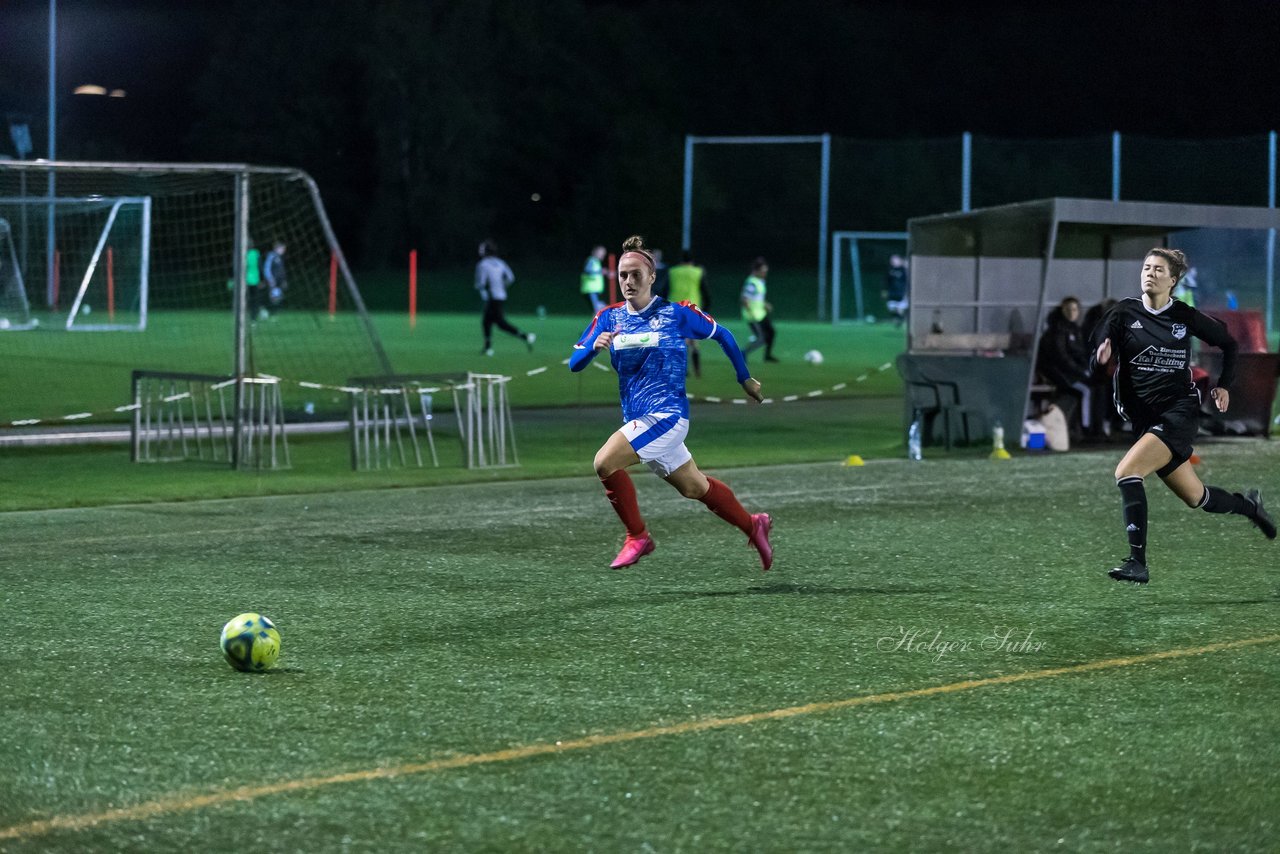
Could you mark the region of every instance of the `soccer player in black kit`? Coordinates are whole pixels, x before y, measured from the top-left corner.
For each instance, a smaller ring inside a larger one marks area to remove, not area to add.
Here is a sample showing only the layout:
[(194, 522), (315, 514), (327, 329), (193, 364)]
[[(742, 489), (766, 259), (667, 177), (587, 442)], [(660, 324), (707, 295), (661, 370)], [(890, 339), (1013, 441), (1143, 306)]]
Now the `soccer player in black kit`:
[(1116, 359), (1113, 382), (1115, 402), (1120, 415), (1133, 423), (1135, 442), (1117, 466), (1114, 475), (1122, 496), (1123, 512), (1131, 555), (1108, 573), (1113, 579), (1146, 584), (1149, 579), (1146, 545), (1148, 508), (1143, 478), (1154, 472), (1186, 504), (1209, 512), (1241, 515), (1251, 520), (1270, 540), (1276, 537), (1276, 525), (1264, 508), (1258, 489), (1243, 495), (1202, 483), (1189, 461), (1199, 424), (1200, 393), (1191, 380), (1191, 340), (1193, 336), (1223, 351), (1222, 372), (1210, 393), (1218, 412), (1227, 411), (1235, 367), (1237, 344), (1220, 322), (1170, 296), (1176, 284), (1189, 267), (1181, 251), (1155, 247), (1144, 258), (1141, 275), (1142, 298), (1123, 299), (1109, 311), (1098, 328), (1094, 361), (1101, 367)]

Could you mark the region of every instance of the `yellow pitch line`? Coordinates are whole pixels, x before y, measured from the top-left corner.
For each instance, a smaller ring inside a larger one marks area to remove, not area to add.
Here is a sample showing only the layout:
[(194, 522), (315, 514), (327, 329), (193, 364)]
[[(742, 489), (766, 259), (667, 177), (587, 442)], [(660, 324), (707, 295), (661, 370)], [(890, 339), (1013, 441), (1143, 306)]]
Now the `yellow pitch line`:
[(103, 823), (140, 820), (164, 814), (188, 811), (240, 801), (247, 801), (274, 794), (308, 790), (338, 784), (370, 781), (509, 761), (673, 735), (679, 735), (875, 704), (954, 693), (983, 687), (998, 686), (1192, 656), (1280, 641), (1280, 633), (1261, 637), (1103, 660), (1082, 664), (965, 681), (924, 688), (827, 701), (727, 717), (713, 717), (664, 726), (589, 736), (577, 739), (528, 745), (480, 754), (468, 754), (422, 762), (278, 782), (274, 784), (243, 787), (201, 795), (162, 798), (132, 806), (79, 815), (57, 816), (0, 829), (0, 840), (28, 838), (60, 830), (80, 831)]

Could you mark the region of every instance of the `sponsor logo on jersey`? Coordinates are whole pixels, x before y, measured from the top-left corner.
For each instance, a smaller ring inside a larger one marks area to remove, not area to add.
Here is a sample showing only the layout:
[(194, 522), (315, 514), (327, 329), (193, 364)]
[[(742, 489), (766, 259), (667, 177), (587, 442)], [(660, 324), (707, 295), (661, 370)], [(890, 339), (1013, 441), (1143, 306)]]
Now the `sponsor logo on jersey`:
[(1134, 320), (1130, 327), (1134, 329), (1142, 329), (1143, 327), (1139, 320)]
[(661, 333), (654, 331), (639, 333), (618, 333), (613, 336), (612, 341), (614, 350), (620, 350), (659, 347), (661, 339)]
[(1154, 432), (1158, 431), (1159, 432), (1163, 432), (1164, 429), (1162, 424), (1157, 424), (1150, 429)]
[(1187, 330), (1185, 324), (1174, 323), (1171, 330), (1174, 338), (1179, 340), (1185, 337)]

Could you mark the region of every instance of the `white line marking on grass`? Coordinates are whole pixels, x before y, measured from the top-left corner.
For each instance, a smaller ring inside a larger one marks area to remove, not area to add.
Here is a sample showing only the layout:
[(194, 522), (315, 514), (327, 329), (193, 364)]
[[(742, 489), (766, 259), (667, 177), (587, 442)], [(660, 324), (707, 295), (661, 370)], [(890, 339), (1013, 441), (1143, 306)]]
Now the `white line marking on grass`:
[(677, 736), (865, 706), (957, 693), (982, 688), (1014, 684), (1182, 658), (1280, 641), (1280, 633), (1266, 636), (1165, 651), (920, 688), (813, 703), (727, 717), (709, 717), (675, 724), (520, 746), (486, 753), (466, 754), (441, 759), (281, 781), (277, 783), (210, 792), (202, 795), (172, 795), (130, 806), (93, 813), (62, 815), (0, 828), (0, 839), (27, 839), (58, 831), (79, 831), (107, 823), (144, 820), (159, 816), (247, 801), (278, 794), (316, 789), (333, 785), (378, 780), (528, 759), (668, 736)]
[[(33, 515), (138, 511), (164, 521), (165, 529), (82, 536), (64, 530), (55, 541), (62, 547), (137, 541), (158, 541), (168, 538), (271, 535), (274, 539), (281, 529), (276, 524), (222, 528), (173, 528), (163, 508), (176, 507), (184, 511), (196, 505), (291, 500), (302, 502), (336, 496), (349, 496), (350, 492), (305, 495), (250, 496), (167, 503), (110, 505), (86, 508), (63, 508), (9, 512)], [(467, 528), (551, 516), (564, 520), (594, 518), (599, 512), (599, 503), (573, 496), (562, 502), (543, 500), (536, 506), (521, 506), (516, 517), (509, 506), (482, 508), (463, 502), (452, 502), (433, 508), (430, 519), (413, 518), (412, 526), (420, 533), (457, 528), (452, 523), (465, 520)], [(913, 500), (937, 486), (959, 487), (984, 485), (990, 481), (986, 476), (963, 478), (941, 478), (825, 486), (817, 499), (812, 488), (781, 490), (739, 484), (736, 489), (741, 498), (767, 504), (773, 508), (860, 493), (881, 493), (886, 500), (893, 500), (899, 491)], [(333, 534), (333, 519), (324, 514), (313, 522), (300, 517), (291, 522), (291, 530), (298, 535)], [(764, 473), (769, 471), (840, 467), (838, 463), (797, 463), (733, 469), (734, 474)], [(372, 532), (387, 533), (400, 528), (390, 528), (387, 517), (379, 516), (366, 526), (358, 526), (348, 517), (344, 533), (351, 535)], [(1044, 483), (1044, 472), (1030, 467), (1017, 474), (1004, 470), (1002, 484)], [(454, 489), (472, 491), (501, 485), (472, 483), (419, 487), (423, 491)], [(34, 540), (23, 541), (23, 545), (47, 544), (46, 532), (41, 529)], [(524, 484), (542, 484), (580, 478), (553, 478)], [(506, 497), (518, 502), (519, 493), (513, 492)], [(906, 460), (876, 461), (907, 464)], [(664, 500), (651, 495), (648, 500)]]

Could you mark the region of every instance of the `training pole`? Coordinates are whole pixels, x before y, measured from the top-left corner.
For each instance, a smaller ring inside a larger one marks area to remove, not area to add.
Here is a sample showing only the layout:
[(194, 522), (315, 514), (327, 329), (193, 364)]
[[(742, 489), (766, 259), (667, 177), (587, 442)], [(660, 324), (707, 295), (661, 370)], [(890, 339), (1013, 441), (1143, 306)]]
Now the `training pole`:
[(418, 251), (415, 249), (410, 251), (409, 256), (409, 325), (412, 330), (416, 325), (417, 303), (418, 271)]
[(113, 249), (109, 245), (106, 249), (107, 289), (107, 302), (108, 320), (113, 322), (115, 310), (114, 289)]
[(617, 274), (617, 259), (614, 253), (610, 253), (607, 257), (607, 270), (609, 294), (609, 303), (612, 304), (618, 302)]

